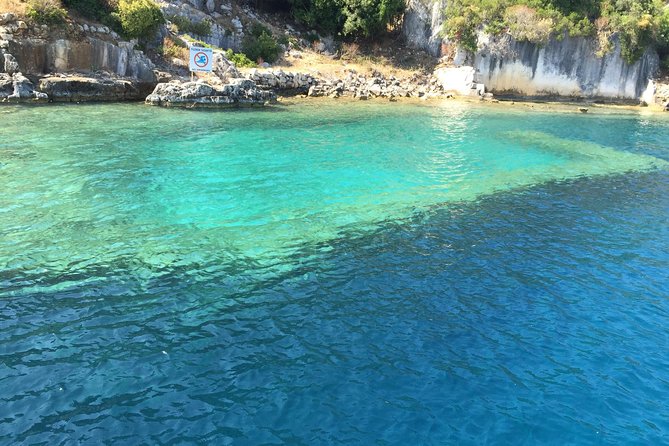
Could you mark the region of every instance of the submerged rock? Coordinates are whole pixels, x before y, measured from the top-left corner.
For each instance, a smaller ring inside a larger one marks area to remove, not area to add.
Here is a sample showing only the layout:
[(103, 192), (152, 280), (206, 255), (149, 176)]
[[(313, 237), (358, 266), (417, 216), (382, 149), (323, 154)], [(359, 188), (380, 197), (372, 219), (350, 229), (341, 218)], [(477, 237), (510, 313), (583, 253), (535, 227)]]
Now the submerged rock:
[(161, 83), (156, 86), (153, 92), (146, 99), (146, 103), (151, 105), (191, 107), (224, 107), (247, 106), (262, 106), (276, 101), (276, 96), (274, 92), (258, 89), (255, 83), (248, 79), (232, 79), (229, 83), (221, 85), (211, 85), (202, 81), (181, 83), (179, 82)]

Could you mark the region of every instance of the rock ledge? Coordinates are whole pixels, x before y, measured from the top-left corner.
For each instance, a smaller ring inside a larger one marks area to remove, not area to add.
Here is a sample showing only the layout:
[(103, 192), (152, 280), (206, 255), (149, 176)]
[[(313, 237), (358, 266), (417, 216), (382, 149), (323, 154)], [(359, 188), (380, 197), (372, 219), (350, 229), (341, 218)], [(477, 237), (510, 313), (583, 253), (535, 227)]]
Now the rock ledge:
[(240, 79), (231, 79), (230, 83), (219, 85), (212, 85), (201, 81), (184, 83), (176, 81), (168, 83), (159, 83), (154, 90), (146, 99), (146, 104), (162, 106), (193, 107), (217, 107), (263, 106), (276, 101), (276, 94), (271, 91), (260, 90), (252, 80)]

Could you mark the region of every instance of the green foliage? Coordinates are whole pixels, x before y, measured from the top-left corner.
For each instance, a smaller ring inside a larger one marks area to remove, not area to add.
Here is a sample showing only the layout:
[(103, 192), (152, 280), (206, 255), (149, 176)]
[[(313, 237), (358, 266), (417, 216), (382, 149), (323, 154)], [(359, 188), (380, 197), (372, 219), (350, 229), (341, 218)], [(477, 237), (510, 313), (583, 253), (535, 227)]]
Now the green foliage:
[(187, 60), (189, 56), (189, 52), (186, 43), (180, 39), (169, 36), (163, 39), (163, 44), (157, 48), (158, 53), (162, 55), (164, 58), (169, 59), (175, 58), (178, 59)]
[(69, 9), (75, 11), (83, 17), (95, 20), (102, 20), (107, 17), (112, 13), (116, 11), (117, 7), (115, 0), (63, 0), (63, 4)]
[(198, 22), (194, 22), (183, 16), (174, 15), (166, 18), (177, 27), (178, 32), (199, 36), (203, 37), (211, 35), (211, 28), (212, 24), (209, 20), (205, 20)]
[(494, 35), (506, 32), (510, 33), (515, 39), (545, 44), (552, 35), (558, 38), (568, 35), (573, 37), (598, 35), (601, 55), (613, 47), (611, 42), (615, 35), (619, 39), (623, 57), (630, 63), (638, 59), (648, 45), (657, 45), (669, 52), (669, 11), (662, 0), (450, 0), (445, 11), (447, 19), (444, 26), (446, 36), (458, 42), (467, 49), (474, 51), (477, 47), (477, 34), (480, 29)]
[(27, 17), (38, 24), (55, 25), (62, 25), (65, 23), (67, 15), (67, 11), (61, 7), (59, 3), (55, 0), (33, 0), (27, 7)]
[(134, 38), (149, 38), (155, 33), (160, 25), (164, 22), (164, 18), (160, 9), (155, 3), (150, 0), (120, 0), (118, 13), (123, 32), (127, 37)]
[(243, 52), (251, 61), (265, 61), (271, 63), (275, 62), (278, 58), (281, 52), (281, 48), (277, 40), (273, 37), (270, 29), (256, 22), (251, 28), (249, 33), (242, 42)]
[(339, 33), (345, 36), (358, 37), (371, 37), (384, 32), (389, 25), (396, 24), (403, 14), (405, 7), (405, 0), (290, 0), (292, 7), (292, 13), (297, 20), (324, 33), (331, 34)]
[(240, 68), (245, 67), (256, 67), (257, 65), (255, 62), (248, 58), (245, 54), (241, 53), (234, 53), (232, 49), (227, 49), (225, 53), (226, 58), (233, 63), (236, 67)]
[(296, 20), (311, 28), (315, 28), (324, 33), (330, 34), (334, 34), (341, 31), (345, 20), (343, 9), (338, 0), (290, 0), (292, 14)]

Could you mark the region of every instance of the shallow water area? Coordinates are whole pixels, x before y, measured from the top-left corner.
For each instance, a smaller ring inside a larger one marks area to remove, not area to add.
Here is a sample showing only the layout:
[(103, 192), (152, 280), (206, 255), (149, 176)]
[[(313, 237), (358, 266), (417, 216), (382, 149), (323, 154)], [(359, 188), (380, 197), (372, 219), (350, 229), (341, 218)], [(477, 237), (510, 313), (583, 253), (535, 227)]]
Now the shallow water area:
[(122, 444), (213, 442), (217, 444), (498, 444), (661, 442), (667, 439), (669, 307), (669, 122), (662, 117), (635, 113), (591, 114), (552, 113), (450, 102), (424, 104), (330, 103), (318, 101), (271, 109), (224, 112), (155, 109), (137, 104), (0, 108), (0, 355), (1, 441), (35, 443), (44, 441), (111, 442)]

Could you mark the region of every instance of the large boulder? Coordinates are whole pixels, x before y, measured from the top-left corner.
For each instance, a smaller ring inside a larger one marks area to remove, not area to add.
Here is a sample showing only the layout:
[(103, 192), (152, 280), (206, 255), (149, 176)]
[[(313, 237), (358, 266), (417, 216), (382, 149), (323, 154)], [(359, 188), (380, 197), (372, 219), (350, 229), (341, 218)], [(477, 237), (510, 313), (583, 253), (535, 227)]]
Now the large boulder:
[(253, 81), (246, 79), (233, 79), (229, 83), (221, 85), (211, 85), (202, 81), (181, 83), (181, 82), (160, 83), (146, 99), (146, 104), (164, 106), (199, 107), (223, 107), (246, 106), (264, 106), (277, 100), (274, 92), (258, 89)]
[(227, 59), (221, 52), (215, 52), (213, 59), (213, 73), (223, 80), (233, 79), (241, 77), (241, 75), (234, 64)]

